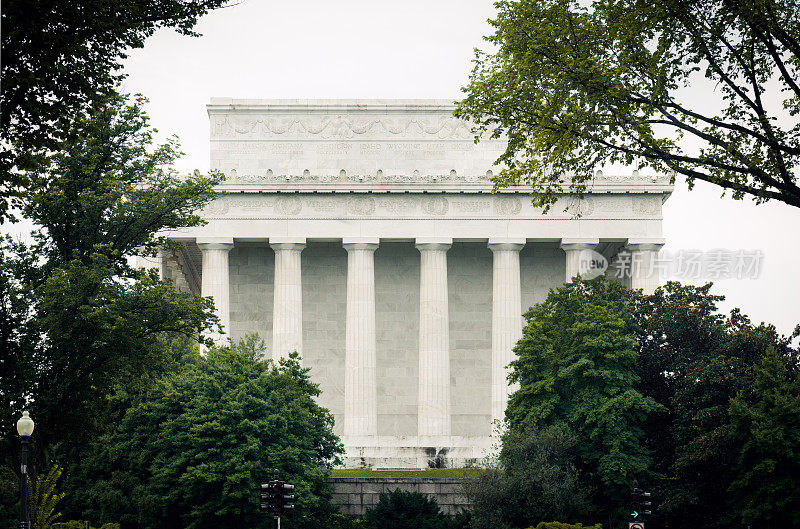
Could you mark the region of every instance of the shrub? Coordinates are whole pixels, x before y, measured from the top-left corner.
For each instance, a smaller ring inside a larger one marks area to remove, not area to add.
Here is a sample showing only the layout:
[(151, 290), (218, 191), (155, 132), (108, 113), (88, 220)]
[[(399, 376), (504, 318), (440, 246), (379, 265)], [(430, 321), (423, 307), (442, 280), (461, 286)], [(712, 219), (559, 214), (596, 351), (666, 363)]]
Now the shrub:
[(602, 524), (598, 524), (590, 526), (585, 526), (580, 523), (576, 524), (571, 524), (560, 522), (541, 522), (535, 527), (536, 528), (532, 527), (528, 529), (602, 529)]
[(433, 498), (417, 492), (408, 492), (397, 489), (387, 494), (381, 494), (375, 507), (368, 509), (364, 516), (364, 528), (369, 529), (443, 529), (449, 526), (445, 515), (441, 513), (437, 501)]
[(120, 529), (120, 524), (116, 523), (107, 523), (102, 525), (98, 528), (92, 527), (91, 525), (87, 525), (85, 521), (71, 520), (72, 521), (61, 523), (54, 523), (51, 527), (54, 529), (86, 529), (87, 526), (90, 529)]

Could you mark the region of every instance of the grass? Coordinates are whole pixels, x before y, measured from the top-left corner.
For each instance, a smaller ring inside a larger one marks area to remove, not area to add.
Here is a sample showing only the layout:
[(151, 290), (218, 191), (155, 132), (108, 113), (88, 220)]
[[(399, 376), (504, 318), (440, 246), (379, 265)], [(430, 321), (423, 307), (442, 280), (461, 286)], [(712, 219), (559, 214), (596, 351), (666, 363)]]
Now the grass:
[(414, 470), (383, 470), (361, 469), (333, 469), (331, 472), (331, 478), (413, 478), (436, 479), (462, 479), (473, 478), (479, 474), (481, 470), (474, 468), (463, 468), (461, 469), (436, 469)]

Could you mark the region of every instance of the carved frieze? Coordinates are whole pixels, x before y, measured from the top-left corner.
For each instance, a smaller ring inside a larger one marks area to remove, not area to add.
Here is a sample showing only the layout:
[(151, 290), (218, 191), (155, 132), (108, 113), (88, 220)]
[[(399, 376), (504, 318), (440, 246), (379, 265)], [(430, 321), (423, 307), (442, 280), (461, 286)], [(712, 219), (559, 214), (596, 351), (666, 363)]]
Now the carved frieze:
[(347, 211), (350, 215), (361, 216), (371, 216), (375, 211), (376, 207), (374, 198), (370, 196), (355, 196), (347, 200)]
[(442, 216), (448, 213), (449, 207), (449, 203), (446, 197), (440, 195), (438, 196), (426, 196), (422, 201), (421, 210), (425, 213), (432, 216)]
[(385, 137), (404, 138), (418, 138), (422, 136), (431, 136), (438, 139), (471, 139), (473, 135), (467, 123), (448, 115), (402, 116), (395, 117), (385, 116), (321, 115), (252, 115), (220, 114), (212, 117), (212, 138), (226, 138), (279, 137), (286, 140), (301, 138), (330, 139), (344, 139)]

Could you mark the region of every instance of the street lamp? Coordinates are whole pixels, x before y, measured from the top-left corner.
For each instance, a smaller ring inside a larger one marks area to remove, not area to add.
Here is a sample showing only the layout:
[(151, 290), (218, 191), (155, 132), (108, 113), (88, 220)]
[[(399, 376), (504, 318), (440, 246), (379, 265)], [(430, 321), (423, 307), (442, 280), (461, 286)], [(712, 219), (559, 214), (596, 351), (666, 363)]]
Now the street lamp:
[(21, 455), (20, 502), (20, 529), (30, 529), (30, 523), (27, 502), (27, 474), (28, 476), (27, 462), (28, 446), (30, 438), (34, 430), (34, 422), (30, 417), (28, 411), (24, 411), (21, 418), (17, 422), (17, 430), (21, 440)]

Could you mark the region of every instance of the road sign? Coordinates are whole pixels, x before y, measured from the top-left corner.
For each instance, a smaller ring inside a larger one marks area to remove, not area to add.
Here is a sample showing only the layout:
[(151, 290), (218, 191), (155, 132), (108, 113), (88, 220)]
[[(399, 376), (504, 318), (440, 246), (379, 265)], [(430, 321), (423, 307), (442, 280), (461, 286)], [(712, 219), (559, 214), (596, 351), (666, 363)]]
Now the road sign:
[(645, 529), (645, 524), (642, 522), (630, 522), (629, 525), (629, 529)]

